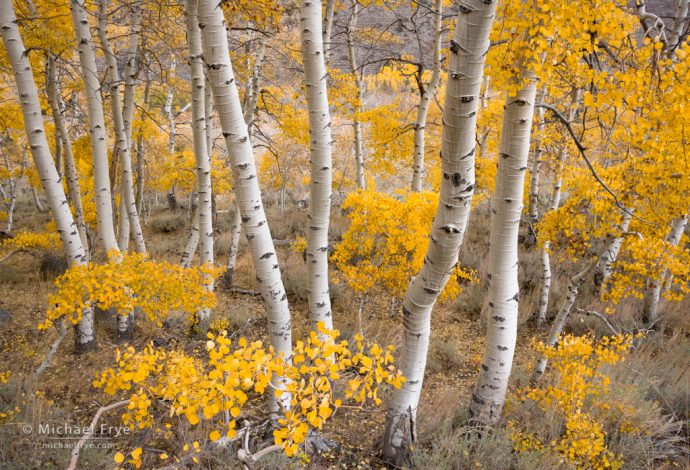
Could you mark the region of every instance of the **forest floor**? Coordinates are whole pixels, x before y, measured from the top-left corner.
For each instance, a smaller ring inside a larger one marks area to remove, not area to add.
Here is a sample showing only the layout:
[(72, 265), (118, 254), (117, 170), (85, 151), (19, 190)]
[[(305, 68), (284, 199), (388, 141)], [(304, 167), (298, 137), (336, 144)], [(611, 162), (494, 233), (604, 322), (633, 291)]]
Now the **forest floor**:
[[(97, 318), (98, 350), (81, 356), (72, 355), (72, 336), (69, 332), (48, 369), (35, 381), (33, 373), (58, 335), (57, 330), (39, 331), (36, 326), (45, 316), (48, 295), (52, 292), (52, 280), (41, 279), (38, 257), (27, 254), (16, 256), (0, 266), (0, 309), (10, 312), (10, 318), (0, 319), (0, 372), (10, 371), (12, 380), (0, 387), (1, 410), (18, 408), (0, 429), (0, 468), (64, 468), (69, 458), (69, 449), (45, 448), (47, 440), (35, 433), (39, 425), (67, 423), (82, 426), (88, 425), (99, 407), (117, 400), (93, 388), (91, 383), (99, 372), (113, 366), (116, 350), (123, 347), (113, 342), (114, 318)], [(466, 409), (481, 359), (484, 333), (480, 315), (485, 302), (485, 285), (469, 285), (457, 301), (435, 306), (432, 319), (432, 336), (426, 376), (419, 411), (419, 441), (429, 449), (434, 448), (436, 437)], [(381, 463), (376, 456), (376, 444), (382, 434), (388, 394), (380, 407), (350, 408), (339, 410), (324, 428), (324, 436), (342, 445), (340, 451), (312, 459), (312, 468), (380, 468)], [(535, 307), (538, 284), (538, 257), (533, 250), (522, 253), (520, 271), (523, 290), (518, 344), (512, 382), (513, 388), (525, 384), (533, 362), (532, 341), (545, 336), (528, 322), (531, 310)], [(233, 335), (266, 341), (265, 314), (259, 297), (219, 290), (214, 318), (226, 318)], [(185, 240), (189, 220), (185, 211), (174, 213), (160, 209), (150, 216), (146, 229), (147, 243), (154, 258), (178, 262)], [(399, 346), (402, 328), (399, 303), (391, 308), (391, 299), (381, 295), (370, 297), (364, 305), (361, 319), (365, 338), (383, 345)], [(279, 257), (290, 301), (293, 323), (293, 340), (308, 334), (306, 296), (306, 269), (301, 255), (284, 246)], [(133, 346), (139, 349), (152, 342), (157, 346), (181, 348), (202, 356), (206, 339), (188, 333), (184, 320), (169, 322), (162, 328), (140, 318)], [(159, 441), (142, 430), (116, 443), (114, 449), (85, 449), (80, 458), (80, 468), (113, 468), (112, 456), (116, 449), (142, 446), (151, 455), (144, 468), (161, 466), (153, 456), (165, 451), (172, 456), (179, 455), (181, 448), (157, 448)], [(332, 289), (334, 321), (343, 338), (351, 338), (357, 329), (360, 300), (343, 284), (338, 282)], [(476, 216), (461, 255), (465, 264), (477, 270), (481, 278), (486, 265), (487, 226)], [(272, 227), (279, 227), (275, 239), (289, 239), (299, 236), (306, 219), (303, 213), (282, 215), (271, 211)], [(251, 260), (243, 240), (235, 273), (235, 286), (250, 290), (256, 288)], [(230, 213), (219, 215), (219, 232), (215, 250), (218, 264), (226, 259), (229, 242)], [(686, 418), (690, 370), (682, 365), (668, 374), (679, 374), (674, 391), (676, 400), (685, 400)], [(690, 357), (689, 320), (683, 317), (672, 328), (678, 338), (677, 351)], [(17, 226), (37, 229), (49, 219), (44, 213), (38, 219), (33, 209), (25, 208), (18, 215)], [(556, 269), (552, 304), (557, 306), (564, 294), (566, 265)], [(263, 461), (264, 468), (301, 467), (303, 462), (289, 461), (277, 454)], [(172, 445), (209, 435), (201, 423), (198, 429), (183, 429)], [(223, 452), (205, 452), (196, 468), (217, 468)], [(581, 333), (598, 331), (602, 326), (580, 319), (570, 328)], [(103, 423), (118, 426), (121, 412), (113, 411), (101, 418)], [(341, 234), (347, 223), (336, 216), (333, 229)], [(482, 468), (496, 468), (477, 456), (475, 465)], [(264, 404), (258, 401), (248, 406), (259, 415)], [(679, 313), (687, 312), (688, 302), (673, 309)], [(22, 425), (30, 425), (34, 432), (23, 432)], [(589, 298), (587, 306), (598, 302)]]

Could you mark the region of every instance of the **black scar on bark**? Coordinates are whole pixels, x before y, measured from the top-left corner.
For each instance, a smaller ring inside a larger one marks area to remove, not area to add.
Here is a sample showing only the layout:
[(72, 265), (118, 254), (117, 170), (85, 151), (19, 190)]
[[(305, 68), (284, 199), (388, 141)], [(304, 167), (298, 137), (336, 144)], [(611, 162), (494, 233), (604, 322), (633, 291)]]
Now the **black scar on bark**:
[(494, 316), (493, 319), (498, 322), (503, 322), (507, 319), (504, 317), (498, 316)]
[(508, 347), (506, 347), (498, 345), (497, 348), (498, 350), (503, 351), (507, 351), (508, 349)]
[(274, 255), (274, 253), (272, 252), (268, 252), (264, 254), (259, 258), (262, 259), (267, 259)]

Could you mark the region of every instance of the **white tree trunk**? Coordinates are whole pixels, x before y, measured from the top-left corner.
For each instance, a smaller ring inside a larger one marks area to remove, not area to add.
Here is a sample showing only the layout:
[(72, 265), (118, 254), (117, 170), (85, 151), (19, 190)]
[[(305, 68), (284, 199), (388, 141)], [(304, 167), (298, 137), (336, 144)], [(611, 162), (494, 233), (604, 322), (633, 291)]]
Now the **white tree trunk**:
[[(207, 129), (205, 98), (205, 83), (200, 32), (197, 11), (198, 0), (185, 0), (185, 8), (187, 32), (187, 39), (189, 50), (189, 63), (191, 68), (192, 90), (192, 118), (193, 142), (196, 166), (198, 207), (196, 213), (198, 213), (198, 227), (200, 258), (201, 264), (213, 264), (214, 260), (213, 243), (211, 170), (211, 154), (208, 144), (210, 134)], [(199, 332), (207, 331), (210, 309), (204, 309), (198, 312)], [(213, 285), (209, 284), (209, 290), (213, 290)], [(208, 111), (209, 116), (211, 112), (210, 105)]]
[(131, 150), (133, 146), (132, 139), (132, 129), (135, 104), (135, 92), (136, 78), (138, 66), (137, 62), (140, 55), (139, 46), (139, 41), (141, 29), (141, 21), (142, 13), (141, 6), (142, 0), (135, 0), (132, 4), (132, 14), (131, 25), (129, 33), (129, 41), (124, 71), (125, 87), (123, 102), (123, 120), (128, 144)]
[(331, 124), (327, 90), (327, 78), (323, 50), (322, 23), (322, 1), (304, 0), (301, 3), (301, 49), (305, 78), (307, 105), (309, 120), (311, 178), (310, 189), (309, 218), (308, 224), (306, 258), (309, 278), (308, 299), (310, 321), (315, 331), (317, 323), (322, 322), (327, 329), (333, 329), (332, 314), (329, 293), (328, 264), (328, 235), (332, 190), (332, 147)]
[(450, 45), (447, 86), (444, 106), (441, 151), (442, 177), (439, 202), (433, 224), (427, 253), (422, 268), (409, 285), (403, 304), (403, 337), (399, 365), (407, 380), (400, 389), (395, 390), (389, 406), (383, 444), (384, 459), (394, 464), (408, 464), (410, 446), (414, 443), (416, 415), (423, 379), (429, 342), (431, 311), (458, 260), (458, 253), (469, 218), (475, 184), (474, 171), (474, 157), (476, 141), (476, 117), (486, 52), (489, 47), (489, 35), (497, 3), (480, 0), (467, 0), (460, 11), (453, 40)]
[[(253, 153), (242, 111), (227, 44), (226, 27), (223, 12), (217, 2), (210, 0), (200, 0), (198, 11), (204, 57), (208, 76), (213, 92), (215, 105), (231, 162), (237, 200), (255, 268), (258, 283), (267, 311), (270, 341), (275, 351), (289, 357), (291, 353), (291, 324), (289, 307), (279, 268), (278, 260), (263, 206)], [(272, 380), (274, 386), (283, 388), (283, 379), (275, 376)], [(272, 396), (271, 411), (276, 414), (279, 409), (277, 401)], [(289, 407), (290, 395), (284, 392), (280, 400)]]
[(130, 233), (130, 226), (129, 219), (127, 215), (127, 211), (124, 184), (120, 189), (119, 215), (118, 224), (119, 222), (118, 233), (118, 244), (120, 251), (127, 252), (129, 248)]
[(48, 62), (46, 84), (46, 89), (55, 127), (56, 128), (57, 138), (61, 140), (64, 154), (64, 172), (66, 180), (69, 198), (74, 210), (75, 221), (87, 258), (89, 258), (88, 247), (88, 238), (81, 197), (81, 193), (71, 141), (64, 120), (62, 113), (62, 107), (59, 96), (59, 80), (57, 74), (55, 59), (54, 55), (48, 55)]
[(326, 0), (326, 4), (323, 25), (323, 31), (324, 57), (324, 61), (327, 62), (329, 56), (331, 44), (331, 38), (336, 4), (336, 0)]
[(224, 278), (225, 287), (228, 289), (232, 288), (234, 273), (239, 246), (242, 225), (241, 222), (241, 214), (236, 203), (233, 218), (233, 224), (231, 230), (231, 242), (229, 250), (227, 269)]
[[(120, 79), (117, 66), (117, 60), (111, 46), (107, 35), (108, 7), (109, 0), (99, 0), (98, 34), (105, 56), (108, 74), (107, 82), (110, 89), (111, 112), (117, 141), (116, 146), (121, 165), (121, 198), (124, 198), (124, 204), (120, 204), (121, 209), (123, 205), (127, 209), (120, 213), (120, 218), (128, 217), (129, 226), (127, 231), (131, 233), (137, 252), (146, 254), (146, 249), (142, 230), (137, 210), (134, 189), (130, 149), (130, 139), (127, 134), (120, 97)], [(133, 84), (130, 92), (131, 108), (133, 114)], [(124, 223), (120, 223), (120, 227), (124, 229)], [(121, 240), (126, 236), (123, 232)], [(133, 28), (137, 26), (135, 21)]]
[[(0, 0), (0, 31), (15, 78), (27, 136), (32, 156), (46, 195), (48, 204), (59, 233), (65, 253), (71, 265), (85, 265), (88, 261), (76, 225), (74, 221), (49, 148), (43, 122), (40, 102), (28, 56), (19, 31), (12, 0)], [(85, 308), (82, 312), (82, 318), (75, 329), (75, 350), (80, 353), (95, 347), (95, 332), (93, 322), (93, 311)]]
[(471, 420), (482, 425), (494, 425), (500, 417), (505, 401), (517, 337), (519, 293), (518, 272), (518, 234), (523, 205), (524, 182), (530, 147), (530, 136), (536, 96), (536, 81), (534, 75), (526, 76), (527, 84), (514, 96), (507, 96), (505, 105), (496, 179), (496, 185), (491, 223), (489, 258), (489, 309), (487, 334), (480, 374), (470, 402)]
[(434, 32), (433, 55), (433, 63), (432, 76), (428, 84), (425, 86), (422, 80), (421, 71), (418, 80), (418, 86), (420, 94), (420, 99), (417, 109), (417, 115), (414, 127), (414, 155), (413, 174), (411, 190), (415, 192), (422, 192), (423, 182), (425, 174), (425, 131), (428, 112), (431, 101), (435, 94), (441, 75), (441, 46), (443, 31), (443, 0), (435, 0), (434, 5)]
[(666, 48), (666, 54), (667, 58), (672, 59), (675, 57), (675, 51), (679, 44), (683, 32), (683, 28), (688, 18), (688, 13), (690, 5), (690, 0), (676, 0), (676, 8), (672, 25), (668, 37)]
[[(537, 122), (535, 123), (536, 131), (535, 135), (530, 178), (529, 207), (528, 211), (531, 226), (529, 232), (534, 234), (534, 227), (539, 219), (539, 186), (541, 159), (542, 151), (543, 153), (542, 143), (544, 120), (544, 108), (537, 108)], [(545, 95), (545, 90), (542, 88), (537, 99), (538, 103), (542, 101)]]
[(188, 268), (191, 267), (193, 260), (200, 238), (200, 228), (199, 230), (200, 212), (198, 205), (194, 211), (192, 224), (187, 238), (187, 242), (184, 249), (181, 261), (180, 262), (181, 266)]
[(629, 210), (622, 211), (622, 220), (614, 229), (615, 232), (608, 235), (605, 241), (605, 247), (599, 259), (594, 276), (594, 281), (595, 285), (604, 288), (606, 283), (612, 272), (612, 264), (616, 261), (618, 253), (622, 244), (624, 235), (627, 231), (632, 218), (632, 214), (633, 210)]
[(93, 162), (94, 187), (97, 217), (97, 231), (106, 251), (118, 250), (114, 227), (107, 149), (107, 137), (100, 91), (99, 77), (93, 48), (91, 32), (85, 8), (85, 0), (70, 0), (71, 17), (77, 40), (82, 76), (88, 105), (87, 110)]
[[(658, 279), (649, 279), (647, 282), (647, 288), (645, 293), (643, 311), (643, 324), (648, 327), (652, 326), (658, 319), (658, 304), (664, 282), (668, 275), (668, 270), (664, 270)], [(688, 223), (688, 215), (686, 214), (681, 217), (674, 219), (670, 231), (666, 237), (666, 242), (671, 246), (677, 246), (683, 234)]]
[[(536, 316), (536, 322), (538, 327), (542, 327), (546, 321), (552, 276), (549, 251), (550, 247), (550, 241), (546, 240), (543, 244), (540, 253), (540, 258), (542, 267), (542, 271), (540, 293)], [(558, 152), (557, 161), (556, 178), (549, 206), (548, 211), (553, 211), (557, 210), (560, 204), (561, 196), (562, 178), (563, 170), (567, 156), (566, 148), (563, 145)], [(569, 122), (573, 121), (577, 113), (580, 91), (575, 89), (572, 96), (571, 107), (568, 111), (567, 118)]]
[[(144, 140), (142, 135), (139, 135), (137, 140), (136, 151), (137, 156), (136, 169), (136, 174), (137, 178), (136, 182), (136, 186), (137, 196), (136, 194), (137, 211), (139, 214), (143, 213), (145, 188), (145, 168), (144, 145)], [(144, 110), (148, 112), (150, 103), (151, 81), (150, 71), (147, 68), (146, 77), (146, 83), (144, 91)], [(142, 121), (144, 117), (143, 111), (141, 115)]]
[[(575, 303), (579, 289), (586, 278), (594, 269), (597, 263), (596, 258), (582, 271), (571, 278), (568, 285), (568, 293), (550, 329), (548, 337), (545, 344), (551, 348), (555, 345), (562, 332), (566, 322)], [(531, 380), (533, 384), (537, 383), (544, 373), (547, 363), (547, 358), (541, 357), (537, 362), (534, 369)]]
[(347, 38), (348, 56), (350, 64), (351, 72), (357, 92), (357, 103), (353, 112), (354, 146), (355, 154), (357, 187), (361, 189), (365, 189), (366, 185), (364, 174), (364, 154), (362, 130), (362, 124), (359, 118), (359, 114), (361, 113), (364, 96), (363, 91), (363, 86), (361, 78), (361, 74), (358, 70), (356, 57), (354, 33), (357, 24), (359, 8), (359, 4), (358, 0), (351, 0), (351, 5), (352, 11), (347, 29)]

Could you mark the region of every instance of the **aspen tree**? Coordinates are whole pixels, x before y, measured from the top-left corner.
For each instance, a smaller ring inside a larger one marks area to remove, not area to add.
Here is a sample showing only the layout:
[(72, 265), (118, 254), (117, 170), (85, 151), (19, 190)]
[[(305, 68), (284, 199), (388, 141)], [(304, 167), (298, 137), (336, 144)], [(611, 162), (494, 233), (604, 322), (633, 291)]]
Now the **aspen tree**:
[[(187, 39), (189, 50), (189, 63), (191, 68), (192, 82), (192, 135), (196, 165), (198, 206), (194, 216), (198, 213), (198, 228), (197, 233), (200, 238), (199, 242), (200, 260), (202, 264), (214, 264), (213, 244), (211, 169), (211, 154), (208, 144), (210, 134), (207, 131), (205, 99), (205, 81), (201, 43), (201, 34), (197, 14), (198, 0), (185, 0), (185, 8), (187, 32)], [(207, 329), (210, 311), (202, 310), (199, 314), (199, 330), (203, 332)], [(213, 289), (212, 283), (208, 288)]]
[(531, 71), (525, 71), (523, 81), (527, 83), (513, 96), (507, 94), (504, 112), (491, 221), (489, 259), (489, 310), (487, 322), (487, 334), (479, 378), (471, 398), (470, 411), (472, 421), (481, 425), (494, 425), (500, 417), (505, 401), (517, 337), (518, 306), (519, 300), (518, 265), (518, 234), (523, 205), (524, 181), (530, 146), (530, 136), (536, 96), (536, 78)]
[[(277, 354), (289, 357), (291, 349), (291, 323), (287, 297), (281, 277), (277, 258), (263, 206), (256, 170), (253, 152), (242, 110), (228, 49), (225, 19), (220, 5), (210, 0), (200, 0), (198, 6), (199, 25), (201, 30), (203, 55), (209, 82), (213, 91), (214, 102), (230, 159), (238, 204), (255, 267), (257, 279), (267, 312), (270, 342)], [(281, 388), (285, 387), (280, 378), (273, 377), (273, 386)], [(274, 414), (279, 408), (274, 399), (271, 405), (271, 410)], [(281, 402), (289, 403), (289, 394), (282, 394)]]
[(306, 254), (309, 282), (308, 293), (309, 315), (314, 331), (321, 321), (328, 331), (333, 328), (332, 316), (329, 292), (328, 267), (328, 237), (332, 189), (332, 147), (331, 124), (327, 87), (327, 77), (323, 49), (322, 22), (322, 1), (304, 0), (301, 3), (301, 49), (305, 80), (306, 97), (309, 120), (310, 158), (311, 171), (309, 213)]
[(99, 76), (96, 64), (91, 32), (86, 13), (85, 0), (70, 0), (71, 17), (77, 40), (80, 60), (81, 74), (84, 84), (87, 101), (87, 110), (93, 162), (94, 188), (96, 202), (97, 222), (97, 231), (106, 251), (118, 250), (113, 223), (113, 218), (107, 149), (107, 135), (101, 98)]
[(441, 46), (443, 30), (443, 0), (435, 0), (433, 7), (434, 21), (433, 62), (432, 75), (429, 83), (425, 85), (420, 73), (418, 80), (419, 96), (419, 103), (417, 106), (417, 114), (414, 126), (414, 155), (413, 174), (411, 190), (417, 192), (422, 191), (423, 182), (425, 170), (425, 131), (428, 112), (431, 103), (441, 78)]
[[(647, 284), (647, 288), (645, 293), (643, 311), (643, 321), (644, 325), (649, 326), (653, 325), (658, 318), (658, 304), (661, 292), (665, 281), (668, 275), (668, 271), (666, 268), (658, 279), (648, 279)], [(671, 228), (665, 240), (670, 246), (677, 246), (684, 232), (688, 222), (688, 215), (686, 214), (673, 220)]]
[[(541, 327), (545, 322), (548, 308), (552, 276), (549, 249), (550, 251), (550, 240), (546, 240), (542, 244), (540, 251), (540, 257), (542, 272), (539, 299), (536, 315), (536, 320), (537, 326)], [(563, 182), (563, 171), (567, 155), (565, 146), (561, 146), (558, 151), (557, 160), (557, 173), (549, 205), (549, 211), (554, 211), (558, 209), (561, 201), (561, 190)], [(577, 112), (577, 104), (579, 101), (580, 93), (578, 89), (573, 91), (571, 106), (567, 114), (567, 118), (569, 122), (573, 121)]]
[(357, 92), (356, 103), (353, 115), (354, 144), (356, 168), (356, 176), (357, 186), (362, 189), (366, 189), (366, 185), (364, 173), (364, 153), (362, 129), (362, 124), (360, 117), (364, 97), (363, 90), (363, 84), (361, 78), (361, 72), (358, 71), (354, 33), (356, 28), (359, 12), (359, 4), (358, 0), (351, 0), (351, 7), (352, 11), (347, 26), (347, 40), (348, 56), (351, 72)]
[(594, 279), (595, 285), (603, 287), (610, 276), (612, 271), (612, 266), (617, 257), (623, 241), (624, 236), (627, 231), (633, 215), (633, 210), (629, 209), (621, 210), (622, 214), (622, 220), (614, 229), (614, 233), (608, 233), (605, 242), (605, 246), (597, 264), (594, 275)]
[[(111, 110), (116, 137), (116, 144), (117, 154), (120, 159), (121, 167), (121, 198), (124, 198), (124, 203), (119, 204), (121, 208), (126, 208), (125, 212), (120, 212), (120, 219), (128, 218), (128, 224), (121, 223), (121, 228), (128, 233), (121, 236), (128, 240), (130, 232), (134, 240), (137, 252), (146, 254), (146, 248), (135, 200), (130, 148), (130, 141), (123, 116), (123, 110), (120, 98), (119, 85), (121, 80), (118, 71), (116, 58), (107, 35), (108, 9), (109, 0), (99, 0), (98, 34), (105, 55), (110, 93)], [(133, 89), (124, 97), (133, 100)], [(127, 112), (133, 112), (133, 102)], [(131, 123), (131, 115), (128, 119)]]
[(403, 333), (400, 366), (407, 380), (399, 390), (395, 390), (389, 406), (383, 442), (383, 454), (386, 461), (398, 465), (409, 461), (410, 446), (414, 444), (416, 433), (416, 415), (423, 379), (429, 342), (431, 311), (457, 263), (459, 250), (469, 217), (474, 187), (474, 164), (476, 121), (485, 57), (489, 47), (489, 35), (496, 8), (496, 2), (480, 0), (465, 1), (459, 11), (454, 37), (450, 44), (446, 93), (444, 106), (441, 151), (442, 177), (439, 202), (432, 229), (429, 246), (423, 267), (410, 283), (403, 302)]
[[(46, 195), (48, 204), (57, 227), (64, 251), (71, 265), (81, 266), (87, 264), (88, 260), (55, 166), (47, 140), (37, 88), (24, 44), (20, 34), (12, 0), (0, 0), (0, 32), (15, 77), (19, 100), (21, 105), (25, 128), (32, 156)], [(75, 327), (75, 350), (78, 354), (96, 347), (93, 312), (89, 307), (82, 311), (82, 319)]]

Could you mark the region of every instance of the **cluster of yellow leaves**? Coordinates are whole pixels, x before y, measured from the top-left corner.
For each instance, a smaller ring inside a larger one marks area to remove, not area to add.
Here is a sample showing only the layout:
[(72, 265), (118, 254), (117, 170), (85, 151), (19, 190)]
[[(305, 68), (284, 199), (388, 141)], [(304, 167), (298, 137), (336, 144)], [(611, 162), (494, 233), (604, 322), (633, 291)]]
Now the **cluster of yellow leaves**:
[[(203, 419), (222, 427), (222, 432), (216, 429), (208, 435), (212, 442), (224, 435), (229, 439), (236, 435), (236, 420), (252, 394), (274, 393), (282, 410), (274, 435), (275, 443), (282, 446), (287, 455), (293, 456), (311, 428), (321, 429), (325, 423), (342, 404), (342, 400), (335, 397), (334, 383), (341, 379), (349, 379), (343, 397), (360, 404), (371, 399), (376, 405), (381, 402), (377, 395), (382, 383), (400, 387), (405, 379), (393, 365), (392, 346), (385, 350), (376, 344), (366, 345), (360, 337), (356, 337), (357, 347), (352, 349), (347, 341), (336, 341), (340, 333), (325, 329), (319, 324), (319, 334), (312, 332), (306, 342), (298, 341), (289, 359), (277, 354), (260, 341), (249, 343), (242, 337), (234, 350), (225, 330), (217, 336), (209, 332), (207, 341), (208, 362), (204, 362), (183, 352), (159, 350), (150, 345), (140, 352), (130, 348), (123, 352), (118, 351), (116, 367), (105, 371), (92, 383), (112, 396), (121, 391), (132, 391), (127, 411), (122, 417), (126, 424), (145, 429), (154, 425), (154, 407), (168, 402), (170, 415), (185, 416), (191, 425), (196, 425)], [(232, 418), (227, 424), (219, 424), (226, 413)]]
[(60, 238), (58, 234), (54, 232), (50, 233), (50, 232), (45, 233), (33, 232), (22, 229), (11, 238), (4, 239), (0, 244), (0, 250), (5, 250), (9, 251), (14, 250), (40, 249), (45, 250), (49, 250), (54, 249), (60, 246)]
[[(126, 461), (137, 469), (141, 467), (142, 463), (141, 455), (142, 455), (143, 450), (139, 447), (130, 452), (131, 457), (132, 458)], [(120, 464), (125, 461), (125, 455), (117, 451), (113, 458), (116, 463)]]
[[(426, 254), (432, 224), (438, 202), (438, 194), (430, 192), (410, 193), (399, 198), (380, 192), (369, 190), (350, 193), (342, 207), (349, 212), (350, 226), (343, 236), (343, 241), (336, 248), (332, 258), (348, 285), (358, 293), (363, 294), (375, 289), (381, 289), (393, 296), (401, 297), (405, 292), (410, 280), (421, 268)], [(440, 298), (448, 300), (455, 298), (461, 291), (461, 282), (473, 282), (474, 278), (473, 274), (463, 270), (458, 266), (454, 270)]]
[(625, 355), (631, 346), (633, 338), (629, 335), (606, 337), (596, 341), (591, 336), (578, 336), (564, 335), (556, 346), (550, 348), (542, 343), (537, 344), (535, 350), (548, 360), (555, 372), (555, 383), (522, 388), (517, 391), (517, 402), (532, 402), (545, 412), (555, 413), (564, 421), (565, 433), (547, 444), (534, 433), (523, 428), (513, 420), (510, 425), (515, 450), (519, 452), (549, 448), (559, 453), (579, 469), (622, 469), (622, 462), (609, 451), (606, 444), (606, 434), (596, 415), (610, 408), (605, 399), (611, 380), (606, 374), (604, 368), (625, 360)]
[[(4, 411), (0, 411), (0, 425), (7, 419), (18, 413), (21, 409), (17, 407), (15, 409), (11, 409)], [(7, 371), (3, 372), (0, 372), (0, 384), (7, 383), (11, 374), (11, 371)]]
[(44, 329), (50, 327), (55, 320), (66, 317), (75, 324), (80, 320), (83, 309), (97, 307), (106, 310), (112, 308), (119, 312), (127, 314), (138, 308), (150, 319), (158, 322), (170, 311), (180, 310), (192, 313), (202, 309), (213, 308), (216, 302), (215, 294), (208, 288), (220, 274), (222, 269), (207, 265), (185, 268), (173, 263), (154, 261), (141, 254), (128, 254), (122, 255), (111, 253), (107, 262), (102, 264), (91, 263), (80, 266), (73, 266), (55, 281), (57, 291), (49, 297), (50, 308), (47, 313), (47, 320), (38, 327)]

